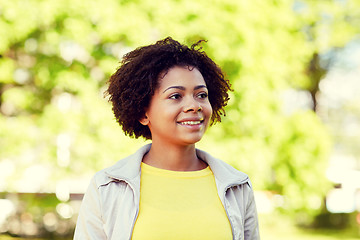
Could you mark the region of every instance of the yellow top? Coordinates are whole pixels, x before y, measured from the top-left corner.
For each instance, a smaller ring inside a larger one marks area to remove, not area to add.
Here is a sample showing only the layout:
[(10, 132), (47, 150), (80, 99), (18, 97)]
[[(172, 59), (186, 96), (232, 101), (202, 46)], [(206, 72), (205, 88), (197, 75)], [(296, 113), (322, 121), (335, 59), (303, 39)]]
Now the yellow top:
[(209, 167), (202, 170), (196, 171), (180, 172), (161, 169), (142, 163), (141, 166), (140, 205), (139, 214), (133, 230), (132, 240), (153, 240), (170, 239), (174, 240), (183, 239), (190, 240), (194, 239), (199, 240), (205, 239), (210, 240), (232, 239), (232, 233), (230, 224), (223, 206), (218, 195), (214, 175)]

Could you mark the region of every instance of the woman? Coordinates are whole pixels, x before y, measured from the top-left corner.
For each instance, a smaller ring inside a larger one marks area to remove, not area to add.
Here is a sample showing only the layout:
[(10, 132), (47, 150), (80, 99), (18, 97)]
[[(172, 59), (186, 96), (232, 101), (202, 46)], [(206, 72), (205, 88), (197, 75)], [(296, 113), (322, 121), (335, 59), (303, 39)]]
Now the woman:
[(198, 46), (201, 41), (189, 48), (170, 38), (166, 38), (151, 45), (139, 48), (125, 55), (119, 69), (110, 77), (108, 91), (116, 119), (126, 134), (132, 137), (150, 139), (152, 143), (141, 148), (137, 152), (118, 162), (113, 166), (96, 173), (83, 199), (75, 232), (74, 239), (247, 239), (259, 239), (258, 222), (251, 183), (247, 175), (234, 169), (229, 165), (194, 147), (195, 143), (200, 141), (209, 125), (220, 121), (227, 103), (230, 87), (221, 70)]

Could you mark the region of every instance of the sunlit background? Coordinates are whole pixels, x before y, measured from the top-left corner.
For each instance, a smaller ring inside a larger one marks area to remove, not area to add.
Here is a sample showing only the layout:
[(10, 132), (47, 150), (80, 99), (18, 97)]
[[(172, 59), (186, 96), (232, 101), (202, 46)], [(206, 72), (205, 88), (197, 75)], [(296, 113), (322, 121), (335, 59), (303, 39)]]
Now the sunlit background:
[(0, 0), (0, 239), (25, 238), (50, 239), (71, 238), (82, 197), (92, 175), (97, 171), (132, 153), (146, 141), (127, 138), (116, 123), (104, 93), (107, 79), (116, 69), (123, 55), (139, 46), (150, 44), (168, 35), (188, 45), (204, 38), (203, 49), (222, 67), (233, 88), (226, 116), (221, 123), (211, 127), (198, 146), (250, 175), (254, 186), (259, 214), (262, 239), (359, 239), (360, 233), (360, 1), (354, 0), (250, 0), (70, 0)]

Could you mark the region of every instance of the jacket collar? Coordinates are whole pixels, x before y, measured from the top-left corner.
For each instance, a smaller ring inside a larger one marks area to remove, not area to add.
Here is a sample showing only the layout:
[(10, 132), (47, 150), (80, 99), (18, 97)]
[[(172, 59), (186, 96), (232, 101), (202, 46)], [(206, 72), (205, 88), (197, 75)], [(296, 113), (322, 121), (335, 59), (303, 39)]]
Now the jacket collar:
[[(213, 157), (209, 154), (202, 150), (196, 149), (196, 152), (199, 158), (206, 162), (210, 167), (213, 172), (218, 185), (218, 187), (224, 188), (249, 182), (249, 179), (247, 175), (235, 169), (228, 164), (220, 160)], [(140, 176), (140, 167), (143, 157), (151, 148), (151, 144), (147, 144), (139, 149), (133, 154), (119, 161), (114, 165), (106, 169), (105, 172), (108, 176), (114, 179), (127, 181), (131, 183)]]
[(196, 148), (196, 152), (199, 158), (205, 161), (210, 167), (216, 179), (224, 185), (229, 186), (233, 185), (242, 184), (249, 181), (249, 179), (247, 175), (237, 170), (228, 164), (216, 158), (215, 158), (208, 153), (204, 151), (197, 149)]
[(147, 144), (139, 149), (133, 154), (119, 161), (114, 165), (106, 169), (105, 172), (109, 177), (120, 180), (124, 180), (131, 181), (140, 175), (140, 167), (143, 157), (150, 149), (151, 148), (151, 144)]

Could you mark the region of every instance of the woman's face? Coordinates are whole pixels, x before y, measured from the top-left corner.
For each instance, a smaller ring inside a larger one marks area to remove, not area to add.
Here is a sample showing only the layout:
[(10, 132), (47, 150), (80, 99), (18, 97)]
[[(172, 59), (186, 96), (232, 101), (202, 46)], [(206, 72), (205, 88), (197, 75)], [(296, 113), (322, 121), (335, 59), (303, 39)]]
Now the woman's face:
[(163, 142), (172, 143), (180, 145), (187, 145), (196, 143), (201, 139), (209, 124), (212, 113), (212, 109), (208, 97), (208, 89), (201, 73), (197, 68), (176, 66), (169, 69), (165, 75), (161, 75), (159, 81), (159, 85), (152, 98), (144, 118), (140, 121), (143, 125), (147, 125), (152, 133), (152, 142)]

